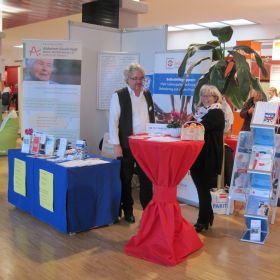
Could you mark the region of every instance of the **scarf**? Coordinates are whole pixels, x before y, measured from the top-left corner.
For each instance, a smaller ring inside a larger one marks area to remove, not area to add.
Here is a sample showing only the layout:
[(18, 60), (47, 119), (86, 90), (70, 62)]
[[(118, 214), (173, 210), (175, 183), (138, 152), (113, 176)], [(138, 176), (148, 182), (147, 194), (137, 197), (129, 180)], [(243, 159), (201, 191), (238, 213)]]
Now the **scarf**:
[(198, 108), (194, 116), (194, 118), (195, 118), (197, 122), (201, 122), (203, 117), (207, 114), (209, 110), (216, 109), (222, 109), (222, 107), (220, 103), (215, 103), (207, 107), (202, 106)]

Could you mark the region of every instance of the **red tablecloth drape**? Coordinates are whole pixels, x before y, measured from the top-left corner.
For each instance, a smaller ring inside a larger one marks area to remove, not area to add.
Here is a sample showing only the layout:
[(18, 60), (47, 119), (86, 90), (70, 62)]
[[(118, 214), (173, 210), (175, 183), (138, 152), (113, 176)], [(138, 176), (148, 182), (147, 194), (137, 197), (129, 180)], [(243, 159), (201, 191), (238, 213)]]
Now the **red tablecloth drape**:
[(225, 135), (224, 138), (224, 143), (226, 143), (233, 151), (233, 155), (235, 156), (237, 144), (238, 138), (238, 136), (232, 135)]
[(191, 141), (161, 142), (151, 141), (147, 139), (128, 139), (133, 155), (143, 170), (151, 180), (154, 186), (154, 193), (153, 198), (144, 211), (141, 220), (139, 229), (136, 235), (131, 238), (125, 247), (125, 252), (130, 255), (157, 263), (167, 265), (175, 265), (184, 260), (186, 256), (202, 247), (203, 245), (196, 232), (193, 226), (182, 217), (180, 208), (176, 200), (176, 196), (177, 186), (183, 178), (195, 160), (202, 148), (204, 143), (203, 141)]

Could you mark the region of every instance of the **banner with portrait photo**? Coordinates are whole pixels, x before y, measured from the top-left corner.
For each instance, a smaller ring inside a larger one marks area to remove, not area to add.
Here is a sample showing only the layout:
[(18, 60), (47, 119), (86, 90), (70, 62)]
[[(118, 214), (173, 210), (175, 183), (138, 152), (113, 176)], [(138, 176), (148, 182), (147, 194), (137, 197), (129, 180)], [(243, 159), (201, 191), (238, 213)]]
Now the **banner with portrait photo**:
[(26, 129), (31, 128), (35, 131), (41, 132), (52, 135), (58, 138), (67, 138), (71, 143), (80, 138), (80, 104), (81, 82), (81, 63), (82, 55), (80, 42), (71, 41), (29, 40), (24, 40), (23, 57), (23, 81), (22, 104), (22, 132)]
[(194, 56), (189, 59), (186, 69), (186, 72), (191, 64), (203, 58), (209, 57), (209, 59), (204, 61), (199, 65), (195, 67), (186, 82), (182, 97), (180, 97), (180, 89), (184, 80), (178, 76), (178, 69), (185, 55), (185, 52), (179, 51), (169, 51), (171, 52), (157, 53), (155, 55), (155, 65), (152, 90), (153, 94), (153, 99), (155, 103), (155, 107), (156, 121), (160, 123), (167, 123), (171, 117), (171, 113), (176, 112), (183, 116), (191, 113), (193, 94), (198, 81), (202, 75), (208, 70), (211, 64), (211, 59), (212, 55), (211, 51), (198, 51)]

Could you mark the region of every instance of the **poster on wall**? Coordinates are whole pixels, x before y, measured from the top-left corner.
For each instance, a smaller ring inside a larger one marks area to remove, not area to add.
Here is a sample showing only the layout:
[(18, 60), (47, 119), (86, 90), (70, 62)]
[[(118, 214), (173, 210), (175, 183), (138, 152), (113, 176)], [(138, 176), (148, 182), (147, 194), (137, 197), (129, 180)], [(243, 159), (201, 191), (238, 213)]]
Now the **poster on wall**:
[(272, 55), (272, 60), (280, 60), (280, 40), (273, 40)]
[(193, 57), (189, 59), (186, 71), (192, 63), (208, 56), (211, 59), (203, 61), (200, 65), (195, 67), (187, 80), (183, 95), (184, 96), (180, 97), (180, 90), (183, 80), (183, 79), (178, 76), (178, 69), (185, 55), (185, 52), (171, 52), (155, 53), (155, 67), (153, 81), (153, 98), (155, 105), (156, 122), (161, 123), (167, 123), (171, 118), (174, 112), (178, 113), (182, 118), (191, 113), (192, 103), (192, 98), (195, 87), (202, 74), (203, 74), (210, 68), (212, 53), (209, 51), (198, 51)]
[(272, 66), (271, 64), (270, 73), (270, 86), (275, 87), (278, 89), (280, 89), (280, 64), (273, 64)]
[(134, 63), (139, 63), (139, 54), (127, 53), (105, 52), (99, 54), (98, 59), (98, 67), (97, 90), (97, 109), (104, 110), (108, 110), (110, 106), (110, 102), (112, 94), (117, 90), (115, 89), (120, 89), (126, 86), (124, 79), (123, 73), (124, 69), (126, 69), (129, 64)]
[(72, 144), (75, 140), (80, 138), (80, 103), (81, 81), (81, 61), (82, 55), (80, 42), (72, 41), (29, 40), (24, 40), (23, 57), (23, 82), (22, 105), (23, 109), (22, 120), (22, 132), (26, 129), (31, 128), (35, 131), (53, 135), (57, 138), (66, 137)]

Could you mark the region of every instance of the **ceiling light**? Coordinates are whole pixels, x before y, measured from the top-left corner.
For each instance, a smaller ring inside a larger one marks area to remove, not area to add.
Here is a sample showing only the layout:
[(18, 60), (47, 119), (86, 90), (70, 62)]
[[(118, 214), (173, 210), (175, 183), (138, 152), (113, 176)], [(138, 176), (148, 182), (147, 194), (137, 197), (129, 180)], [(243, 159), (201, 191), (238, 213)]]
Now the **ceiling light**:
[(13, 47), (18, 48), (23, 48), (23, 47), (22, 43), (21, 45), (16, 45)]
[(193, 24), (188, 24), (186, 25), (178, 25), (175, 27), (181, 28), (185, 30), (193, 30), (206, 28), (204, 27), (199, 25)]
[(234, 20), (228, 20), (222, 21), (222, 22), (232, 26), (248, 25), (255, 24), (257, 23), (244, 19), (236, 19)]
[(170, 32), (175, 31), (184, 31), (182, 30), (184, 29), (173, 26), (168, 26), (168, 31), (172, 31)]
[(216, 28), (225, 27), (229, 25), (221, 22), (206, 22), (204, 23), (198, 23), (199, 25), (210, 28)]

